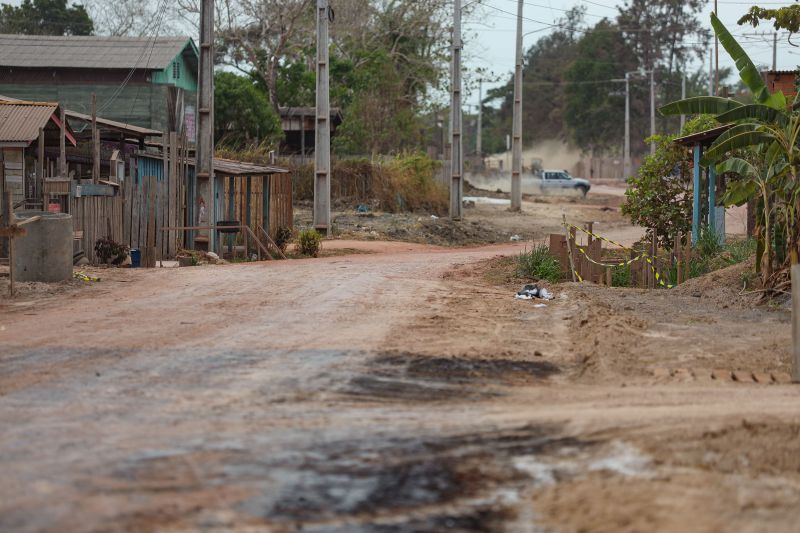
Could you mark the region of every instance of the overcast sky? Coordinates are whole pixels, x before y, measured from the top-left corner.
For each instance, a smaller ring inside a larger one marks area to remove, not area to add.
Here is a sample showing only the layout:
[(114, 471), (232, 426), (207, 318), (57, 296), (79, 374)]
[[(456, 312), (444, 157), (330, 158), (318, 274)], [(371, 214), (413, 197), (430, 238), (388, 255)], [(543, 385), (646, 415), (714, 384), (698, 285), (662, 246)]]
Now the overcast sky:
[[(465, 55), (468, 69), (487, 68), (498, 74), (509, 74), (513, 71), (515, 58), (514, 52), (515, 42), (517, 0), (486, 0), (480, 21), (470, 23), (466, 28), (471, 32), (470, 39), (465, 45)], [(618, 12), (616, 6), (623, 2), (612, 0), (525, 0), (524, 10), (523, 33), (535, 30), (542, 30), (525, 37), (524, 46), (527, 50), (540, 36), (550, 33), (547, 24), (555, 23), (564, 16), (566, 9), (583, 4), (586, 9), (585, 24), (592, 25), (604, 17), (614, 18)], [(762, 25), (757, 28), (750, 26), (738, 26), (736, 22), (753, 4), (768, 7), (787, 4), (791, 2), (727, 0), (718, 0), (718, 13), (721, 20), (743, 45), (755, 64), (771, 67), (772, 59), (772, 25)], [(800, 62), (800, 49), (794, 49), (784, 38), (778, 42), (777, 69), (794, 69)], [(720, 48), (720, 68), (734, 66), (724, 49)], [(711, 0), (701, 16), (710, 31), (710, 14), (713, 10), (713, 0)], [(478, 96), (476, 92), (469, 97), (469, 104), (477, 104)], [(769, 37), (756, 36), (755, 34), (771, 33)], [(703, 67), (708, 70), (708, 57)], [(702, 67), (698, 61), (694, 68)], [(470, 0), (463, 0), (465, 4)]]

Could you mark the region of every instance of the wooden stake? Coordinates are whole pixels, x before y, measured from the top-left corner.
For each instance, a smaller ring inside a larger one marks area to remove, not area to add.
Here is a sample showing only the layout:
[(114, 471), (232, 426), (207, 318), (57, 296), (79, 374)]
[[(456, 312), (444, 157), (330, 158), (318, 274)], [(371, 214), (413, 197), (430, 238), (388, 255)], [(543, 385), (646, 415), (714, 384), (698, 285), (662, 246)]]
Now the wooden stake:
[(45, 137), (43, 128), (39, 128), (38, 149), (37, 151), (36, 180), (40, 188), (38, 191), (42, 204), (42, 212), (47, 210), (45, 190), (45, 168), (44, 164), (45, 150)]
[(99, 132), (97, 127), (96, 102), (96, 94), (92, 92), (92, 136), (93, 156), (92, 183), (97, 183), (100, 178), (100, 141)]
[(576, 280), (575, 267), (572, 249), (572, 245), (574, 244), (574, 230), (566, 226), (566, 219), (565, 215), (562, 215), (562, 219), (565, 229), (565, 234), (567, 241), (567, 246), (570, 268), (570, 274), (573, 282), (577, 281)]
[(796, 264), (791, 267), (792, 316), (792, 381), (796, 383), (800, 382), (800, 264)]
[(66, 120), (64, 107), (60, 107), (60, 122), (61, 122), (59, 134), (59, 175), (61, 179), (66, 179), (68, 175), (66, 161)]

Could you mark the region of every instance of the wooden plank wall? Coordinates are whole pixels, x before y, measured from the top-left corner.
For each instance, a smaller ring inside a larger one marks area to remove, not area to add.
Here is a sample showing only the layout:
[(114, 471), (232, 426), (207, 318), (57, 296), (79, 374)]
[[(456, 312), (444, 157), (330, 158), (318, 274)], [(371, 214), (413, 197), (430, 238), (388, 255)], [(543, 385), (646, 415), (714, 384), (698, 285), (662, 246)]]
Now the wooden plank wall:
[(160, 176), (144, 176), (137, 178), (138, 170), (132, 169), (132, 177), (125, 180), (122, 193), (124, 198), (122, 241), (132, 249), (139, 249), (142, 253), (142, 266), (155, 266), (156, 261), (174, 259), (183, 245), (184, 231), (163, 232), (160, 228), (185, 226), (186, 192), (186, 178), (188, 169), (185, 158), (186, 152), (186, 141), (173, 133), (168, 134), (169, 142), (164, 153), (164, 173)]
[(276, 174), (271, 176), (270, 183), (269, 228), (270, 236), (274, 239), (281, 225), (293, 230), (292, 182), (291, 174)]
[(81, 247), (87, 258), (92, 264), (97, 262), (94, 250), (94, 246), (98, 239), (109, 236), (117, 242), (121, 242), (123, 238), (123, 197), (118, 196), (98, 196), (74, 197), (70, 198), (70, 212), (73, 218), (73, 229), (78, 235), (82, 234), (81, 241)]
[[(281, 225), (293, 229), (292, 186), (291, 174), (275, 174), (262, 178), (257, 176), (249, 177), (238, 177), (234, 178), (233, 201), (233, 218), (245, 224), (248, 222), (248, 199), (249, 201), (249, 226), (255, 234), (259, 235), (258, 226), (268, 229), (263, 220), (263, 191), (264, 181), (268, 182), (269, 192), (269, 235), (274, 239), (278, 229)], [(219, 178), (224, 185), (223, 217), (227, 220), (230, 207), (230, 177)]]

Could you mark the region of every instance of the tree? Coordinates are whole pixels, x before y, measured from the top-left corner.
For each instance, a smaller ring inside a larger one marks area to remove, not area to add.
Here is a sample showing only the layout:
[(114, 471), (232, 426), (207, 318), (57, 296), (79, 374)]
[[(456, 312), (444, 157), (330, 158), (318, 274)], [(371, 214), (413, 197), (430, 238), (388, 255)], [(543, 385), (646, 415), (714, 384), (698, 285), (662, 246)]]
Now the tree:
[[(691, 230), (692, 210), (692, 182), (693, 176), (690, 161), (689, 150), (673, 143), (675, 136), (665, 136), (657, 135), (644, 141), (655, 141), (657, 146), (655, 154), (646, 156), (636, 175), (628, 179), (628, 187), (625, 192), (626, 200), (621, 207), (622, 213), (630, 218), (632, 223), (653, 230), (661, 245), (670, 249), (677, 233), (687, 234)], [(711, 115), (700, 115), (686, 123), (681, 135), (688, 135), (719, 125)]]
[(257, 88), (252, 79), (229, 72), (220, 72), (215, 75), (215, 89), (214, 93), (215, 103), (214, 117), (215, 137), (217, 143), (239, 147), (249, 142), (274, 142), (282, 136), (281, 121), (270, 105), (265, 93)]
[[(565, 92), (559, 88), (565, 79), (565, 73), (576, 56), (579, 34), (576, 29), (583, 19), (584, 8), (575, 8), (566, 13), (565, 17), (559, 21), (560, 28), (537, 40), (524, 54), (523, 73), (523, 139), (525, 144), (532, 144), (540, 140), (565, 138), (564, 118), (565, 100)], [(485, 136), (487, 149), (505, 148), (505, 135), (511, 131), (513, 108), (513, 74), (504, 86), (490, 90), (485, 101), (501, 99), (501, 105), (497, 113), (490, 113), (486, 116)]]
[(95, 33), (114, 36), (142, 36), (155, 33), (162, 34), (168, 34), (176, 30), (168, 19), (168, 13), (172, 7), (171, 3), (160, 0), (86, 0), (85, 7), (94, 23)]
[[(740, 78), (752, 92), (754, 103), (746, 105), (731, 99), (714, 97), (699, 97), (671, 103), (660, 110), (665, 114), (708, 112), (715, 114), (717, 121), (734, 125), (717, 138), (704, 155), (704, 164), (716, 164), (717, 170), (739, 176), (739, 181), (732, 184), (730, 194), (726, 194), (727, 202), (738, 203), (760, 196), (758, 220), (760, 220), (757, 265), (763, 264), (763, 282), (769, 287), (775, 280), (771, 275), (773, 262), (797, 264), (800, 251), (800, 222), (798, 218), (798, 200), (800, 196), (800, 148), (797, 141), (800, 136), (800, 113), (795, 108), (798, 97), (788, 109), (784, 94), (779, 91), (771, 93), (747, 54), (716, 16), (712, 14), (711, 21), (720, 42), (739, 68)], [(755, 165), (737, 155), (743, 150), (752, 150), (758, 159)], [(763, 250), (763, 262), (760, 256)]]
[(699, 44), (685, 45), (686, 38), (692, 38), (698, 43), (709, 40), (709, 34), (698, 17), (703, 8), (707, 4), (707, 0), (627, 0), (624, 6), (620, 8), (617, 23), (637, 57), (639, 65), (645, 69), (661, 67), (671, 74), (678, 65), (686, 64), (693, 52), (699, 57), (706, 48)]
[[(564, 74), (568, 84), (565, 89), (566, 101), (564, 117), (570, 138), (584, 151), (594, 151), (599, 153), (618, 150), (624, 134), (624, 122), (621, 118), (625, 112), (624, 84), (608, 81), (614, 79), (623, 79), (626, 71), (634, 70), (636, 59), (631, 49), (613, 23), (604, 19), (582, 37), (577, 44), (576, 57)], [(633, 109), (641, 115), (641, 109)]]
[(773, 25), (776, 30), (788, 30), (791, 34), (800, 32), (800, 5), (795, 4), (775, 9), (768, 9), (755, 6), (751, 7), (749, 12), (738, 20), (738, 25), (750, 24), (754, 27), (758, 26), (760, 22), (769, 20), (773, 21)]
[(14, 33), (32, 35), (91, 35), (94, 29), (92, 20), (82, 5), (67, 6), (67, 0), (25, 0), (18, 6), (3, 3), (0, 7), (0, 33)]

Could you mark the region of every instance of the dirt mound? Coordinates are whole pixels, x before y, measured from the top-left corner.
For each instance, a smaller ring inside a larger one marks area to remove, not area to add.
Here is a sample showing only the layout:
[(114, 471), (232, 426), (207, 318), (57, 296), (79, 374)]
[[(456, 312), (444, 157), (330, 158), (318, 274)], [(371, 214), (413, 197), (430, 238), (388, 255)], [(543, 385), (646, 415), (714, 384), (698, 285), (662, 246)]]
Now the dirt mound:
[(762, 293), (752, 293), (752, 287), (757, 281), (752, 261), (745, 261), (689, 280), (671, 290), (679, 295), (690, 296), (710, 300), (721, 307), (726, 308), (731, 306), (739, 308), (752, 308), (759, 303)]

